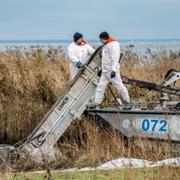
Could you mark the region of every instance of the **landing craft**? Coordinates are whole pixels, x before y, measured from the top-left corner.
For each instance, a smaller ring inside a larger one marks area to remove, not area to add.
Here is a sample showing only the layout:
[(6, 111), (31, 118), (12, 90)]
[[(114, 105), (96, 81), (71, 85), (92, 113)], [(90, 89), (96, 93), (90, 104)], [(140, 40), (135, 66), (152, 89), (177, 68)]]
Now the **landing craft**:
[[(117, 129), (125, 136), (129, 138), (137, 136), (140, 137), (147, 137), (149, 140), (156, 139), (173, 142), (174, 148), (179, 151), (180, 149), (179, 145), (180, 141), (180, 104), (177, 102), (171, 102), (166, 98), (158, 100), (149, 108), (145, 110), (135, 107), (131, 110), (127, 111), (119, 107), (110, 107), (99, 109), (87, 109), (88, 105), (93, 99), (99, 79), (97, 71), (100, 61), (99, 54), (102, 48), (101, 45), (90, 58), (88, 62), (80, 71), (74, 79), (68, 86), (65, 91), (61, 94), (56, 102), (53, 106), (47, 113), (31, 134), (22, 141), (14, 146), (1, 146), (0, 148), (1, 154), (5, 154), (6, 157), (17, 154), (20, 156), (30, 155), (33, 161), (39, 163), (43, 163), (44, 159), (48, 161), (53, 161), (57, 159), (58, 155), (57, 151), (54, 147), (57, 141), (70, 125), (73, 120), (80, 119), (82, 114), (85, 112), (96, 120), (102, 120)], [(179, 79), (180, 79), (180, 72), (173, 70), (171, 70), (163, 83), (159, 85), (152, 83), (130, 79), (126, 77), (122, 77), (124, 83), (138, 86), (142, 88), (159, 91), (165, 95), (170, 94), (180, 96), (180, 89), (174, 89), (168, 86)]]

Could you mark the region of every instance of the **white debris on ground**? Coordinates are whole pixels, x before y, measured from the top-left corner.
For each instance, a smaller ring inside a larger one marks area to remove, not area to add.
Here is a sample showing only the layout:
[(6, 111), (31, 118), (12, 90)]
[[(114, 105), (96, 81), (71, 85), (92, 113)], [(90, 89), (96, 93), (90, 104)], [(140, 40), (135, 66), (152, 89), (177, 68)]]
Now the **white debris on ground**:
[(176, 158), (173, 158), (162, 160), (152, 164), (150, 167), (154, 167), (167, 166), (180, 167), (180, 157)]
[[(180, 157), (176, 157), (178, 158), (172, 158), (159, 161), (155, 162), (140, 159), (132, 158), (121, 158), (110, 161), (101, 165), (96, 168), (88, 168), (88, 167), (80, 169), (76, 169), (76, 168), (69, 172), (76, 171), (80, 172), (85, 171), (89, 171), (106, 170), (118, 169), (127, 168), (147, 168), (154, 167), (167, 166), (180, 167)], [(64, 170), (64, 172), (66, 171), (68, 170)]]
[[(62, 170), (53, 170), (50, 172), (79, 172), (90, 171), (107, 170), (121, 169), (128, 168), (148, 168), (164, 166), (179, 167), (180, 167), (180, 157), (175, 158), (165, 159), (160, 161), (154, 162), (140, 159), (132, 158), (121, 158), (110, 161), (99, 166), (95, 168), (91, 168), (89, 167), (79, 169), (75, 168), (73, 168)], [(35, 173), (46, 173), (46, 171), (35, 171), (37, 172), (32, 172)]]
[(132, 167), (139, 168), (148, 167), (151, 163), (151, 161), (144, 160), (132, 158), (119, 158), (121, 159), (116, 159), (103, 164), (97, 167), (96, 169), (101, 170), (112, 169), (121, 168)]
[(105, 170), (112, 169), (127, 168), (125, 167), (132, 168), (138, 168), (151, 167), (168, 166), (172, 166), (176, 167), (180, 166), (180, 157), (176, 158), (172, 158), (159, 161), (155, 162), (153, 162), (145, 160), (138, 159), (132, 158), (122, 158), (113, 160), (101, 165), (95, 169), (99, 170)]

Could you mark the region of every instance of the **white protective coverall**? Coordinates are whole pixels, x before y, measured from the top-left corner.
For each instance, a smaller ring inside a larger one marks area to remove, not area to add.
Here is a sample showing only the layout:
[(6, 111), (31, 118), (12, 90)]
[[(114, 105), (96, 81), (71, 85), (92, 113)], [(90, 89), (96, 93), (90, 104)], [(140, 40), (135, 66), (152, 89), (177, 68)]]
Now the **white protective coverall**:
[[(105, 44), (102, 50), (102, 65), (101, 63), (102, 69), (102, 74), (99, 81), (96, 92), (95, 97), (94, 104), (97, 105), (101, 104), (103, 100), (106, 87), (110, 82), (116, 87), (119, 93), (121, 93), (124, 103), (130, 104), (130, 98), (127, 90), (122, 81), (120, 74), (120, 62), (119, 64), (120, 53), (121, 51), (119, 43), (116, 41), (114, 40), (110, 42), (106, 44)], [(116, 72), (116, 76), (113, 78), (111, 78), (111, 73), (112, 71)]]
[(89, 45), (85, 43), (82, 45), (78, 45), (74, 42), (73, 42), (69, 45), (68, 50), (68, 54), (70, 61), (70, 76), (72, 81), (77, 74), (79, 70), (77, 66), (76, 65), (76, 64), (79, 60), (83, 66), (86, 63), (90, 57), (94, 52), (95, 50)]

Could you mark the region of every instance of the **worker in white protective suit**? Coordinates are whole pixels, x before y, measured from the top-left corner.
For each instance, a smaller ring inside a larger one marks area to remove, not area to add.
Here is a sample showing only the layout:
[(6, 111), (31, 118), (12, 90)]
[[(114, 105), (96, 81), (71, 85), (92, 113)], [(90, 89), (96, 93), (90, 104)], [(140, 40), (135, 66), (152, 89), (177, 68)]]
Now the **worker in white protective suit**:
[(70, 61), (70, 76), (72, 81), (77, 74), (79, 70), (83, 65), (87, 63), (87, 62), (90, 57), (94, 52), (95, 51), (90, 45), (86, 44), (85, 40), (83, 39), (83, 35), (77, 32), (74, 35), (74, 42), (71, 43), (68, 48), (68, 54)]
[(102, 102), (103, 100), (106, 87), (109, 83), (112, 83), (113, 87), (114, 85), (120, 94), (121, 93), (123, 100), (123, 108), (127, 110), (131, 109), (132, 107), (130, 100), (130, 98), (127, 90), (122, 81), (120, 74), (120, 62), (119, 62), (121, 50), (118, 41), (117, 41), (111, 37), (109, 35), (107, 32), (102, 32), (99, 36), (100, 40), (104, 45), (102, 49), (101, 75), (100, 78), (95, 95), (95, 97), (94, 102), (93, 102), (91, 107), (93, 108), (97, 108)]

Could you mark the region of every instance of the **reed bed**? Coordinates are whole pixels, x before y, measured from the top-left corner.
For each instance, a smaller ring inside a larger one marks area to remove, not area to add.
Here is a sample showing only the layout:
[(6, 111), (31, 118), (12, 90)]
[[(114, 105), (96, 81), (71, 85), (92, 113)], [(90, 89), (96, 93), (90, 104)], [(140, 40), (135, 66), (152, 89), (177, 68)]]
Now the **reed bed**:
[[(21, 49), (17, 47), (0, 53), (0, 141), (1, 144), (5, 143), (12, 144), (16, 143), (28, 135), (42, 119), (44, 115), (56, 100), (58, 95), (65, 89), (69, 82), (69, 74), (68, 63), (65, 57), (64, 51), (61, 47), (55, 48), (49, 47), (45, 49), (41, 47), (33, 47)], [(60, 159), (58, 162), (51, 164), (51, 168), (82, 167), (89, 166), (93, 167), (109, 160), (121, 157), (131, 157), (142, 158), (150, 160), (158, 160), (169, 157), (179, 156), (179, 153), (174, 153), (170, 151), (167, 143), (156, 142), (158, 146), (164, 148), (150, 149), (144, 146), (138, 147), (134, 144), (134, 141), (125, 139), (120, 133), (113, 129), (108, 129), (104, 130), (100, 125), (87, 117), (83, 116), (81, 120), (74, 121), (57, 143), (60, 153)], [(180, 70), (180, 53), (170, 52), (164, 52), (160, 54), (153, 54), (149, 49), (148, 56), (140, 57), (136, 54), (129, 51), (125, 52), (121, 64), (121, 73), (127, 77), (151, 82), (160, 83), (164, 80), (164, 76), (169, 69), (175, 69)], [(143, 97), (147, 99), (155, 99), (160, 95), (157, 93), (146, 90), (142, 90), (136, 87), (127, 86), (131, 97), (136, 98)], [(29, 161), (29, 163), (21, 161), (17, 163), (17, 167), (22, 170), (35, 169), (42, 169), (50, 165), (40, 166)], [(176, 87), (180, 85), (177, 82)]]

